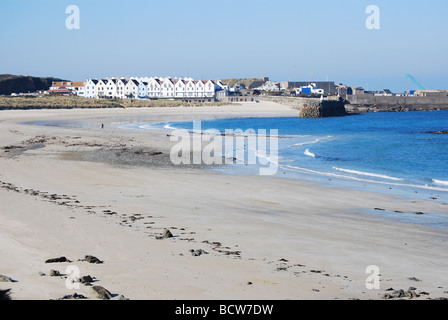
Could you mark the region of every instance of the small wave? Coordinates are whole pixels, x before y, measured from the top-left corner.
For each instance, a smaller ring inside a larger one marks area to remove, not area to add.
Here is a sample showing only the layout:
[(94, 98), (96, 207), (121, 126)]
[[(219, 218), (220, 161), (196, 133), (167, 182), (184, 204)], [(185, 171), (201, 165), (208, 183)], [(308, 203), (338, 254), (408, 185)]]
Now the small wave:
[(432, 179), (433, 183), (444, 186), (448, 186), (448, 181), (446, 181), (434, 179), (433, 180)]
[(352, 170), (345, 169), (334, 167), (333, 169), (344, 172), (349, 173), (366, 176), (380, 178), (396, 181), (404, 181), (404, 179), (393, 177), (385, 175), (367, 172)]
[(319, 143), (322, 139), (323, 140), (333, 137), (332, 136), (328, 136), (324, 138), (318, 138), (312, 141), (305, 142), (299, 143), (292, 145), (292, 147), (298, 146), (302, 146), (306, 145)]
[(177, 128), (172, 126), (170, 125), (172, 124), (167, 124), (162, 128), (172, 130), (177, 130)]
[(333, 173), (318, 171), (305, 168), (288, 165), (283, 165), (285, 166), (280, 166), (281, 168), (301, 173), (309, 174), (313, 174), (323, 176), (327, 176), (335, 178), (339, 178), (370, 183), (399, 186), (406, 187), (417, 188), (429, 190), (439, 191), (443, 191), (447, 192), (448, 190), (447, 188), (431, 186), (427, 185), (421, 185), (401, 183), (395, 182), (389, 182), (374, 180), (363, 178), (344, 175)]
[(304, 153), (306, 155), (310, 157), (316, 158), (316, 155), (313, 153), (309, 151), (311, 150), (307, 149), (306, 150)]

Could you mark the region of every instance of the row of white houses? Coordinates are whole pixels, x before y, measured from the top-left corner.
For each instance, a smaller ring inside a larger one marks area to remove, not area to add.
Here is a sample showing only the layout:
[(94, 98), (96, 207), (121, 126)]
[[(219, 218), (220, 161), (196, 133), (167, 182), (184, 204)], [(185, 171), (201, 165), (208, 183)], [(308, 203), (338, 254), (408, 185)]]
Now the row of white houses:
[(149, 78), (117, 78), (93, 79), (89, 79), (80, 86), (78, 82), (76, 86), (71, 83), (53, 83), (51, 90), (57, 90), (63, 88), (71, 90), (76, 95), (91, 98), (99, 98), (122, 99), (130, 98), (135, 99), (153, 99), (212, 98), (222, 97), (227, 95), (229, 89), (228, 85), (224, 84), (220, 81), (208, 80), (205, 81), (201, 80), (170, 78)]

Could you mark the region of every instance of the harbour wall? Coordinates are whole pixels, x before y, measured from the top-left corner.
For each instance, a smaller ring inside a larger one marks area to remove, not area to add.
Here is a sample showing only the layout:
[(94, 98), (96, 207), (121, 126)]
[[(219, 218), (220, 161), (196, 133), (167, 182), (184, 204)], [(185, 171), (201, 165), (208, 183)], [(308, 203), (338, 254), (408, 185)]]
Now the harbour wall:
[(421, 111), (444, 110), (448, 110), (448, 96), (432, 96), (428, 97), (408, 96), (384, 96), (362, 95), (349, 95), (345, 97), (347, 103), (345, 106), (347, 112), (352, 113), (379, 112), (390, 112), (413, 111)]

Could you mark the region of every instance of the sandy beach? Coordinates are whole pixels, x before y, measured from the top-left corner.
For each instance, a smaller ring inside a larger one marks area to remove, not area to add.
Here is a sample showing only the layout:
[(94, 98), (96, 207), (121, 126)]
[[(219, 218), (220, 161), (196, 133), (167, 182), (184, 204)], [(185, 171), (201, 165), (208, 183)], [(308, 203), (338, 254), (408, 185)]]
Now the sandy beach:
[[(105, 287), (115, 299), (146, 300), (277, 300), (420, 299), (448, 298), (448, 234), (445, 230), (398, 222), (365, 212), (376, 209), (405, 212), (448, 213), (448, 204), (439, 201), (401, 198), (397, 196), (325, 187), (305, 181), (264, 176), (235, 176), (222, 174), (200, 166), (174, 166), (168, 161), (172, 143), (166, 133), (155, 130), (138, 132), (114, 129), (109, 125), (125, 116), (142, 116), (153, 121), (167, 121), (226, 117), (297, 116), (299, 111), (274, 103), (263, 103), (213, 107), (130, 109), (97, 109), (6, 111), (0, 113), (0, 273), (14, 282), (0, 282), (0, 289), (9, 289), (13, 300), (54, 300), (77, 293), (92, 299), (100, 299), (93, 293), (92, 286)], [(21, 124), (32, 121), (86, 121), (93, 118), (99, 127), (81, 128), (64, 128)], [(80, 284), (78, 289), (66, 285), (74, 266), (80, 277), (91, 275), (91, 285)], [(365, 271), (370, 266), (378, 266), (380, 287), (371, 289), (365, 283), (372, 274)], [(84, 258), (89, 255), (97, 257), (101, 263), (90, 263)], [(65, 257), (70, 261), (46, 263), (48, 259)], [(174, 237), (160, 239), (166, 228)], [(49, 276), (52, 270), (60, 271), (56, 276)]]

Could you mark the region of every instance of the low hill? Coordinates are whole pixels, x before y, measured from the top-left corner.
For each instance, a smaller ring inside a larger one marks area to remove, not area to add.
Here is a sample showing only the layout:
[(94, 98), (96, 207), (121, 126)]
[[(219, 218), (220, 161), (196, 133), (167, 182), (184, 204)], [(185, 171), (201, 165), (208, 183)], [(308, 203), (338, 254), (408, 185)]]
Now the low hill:
[(233, 86), (237, 84), (244, 84), (247, 89), (252, 83), (253, 83), (256, 81), (264, 81), (264, 78), (244, 78), (236, 79), (238, 78), (233, 78), (231, 79), (226, 79), (220, 80), (224, 83), (226, 83), (230, 85), (231, 86)]
[(21, 76), (6, 74), (0, 74), (0, 95), (9, 95), (13, 93), (24, 93), (35, 92), (41, 90), (48, 90), (51, 86), (53, 81), (68, 81), (66, 80), (49, 77), (39, 77), (25, 76)]

